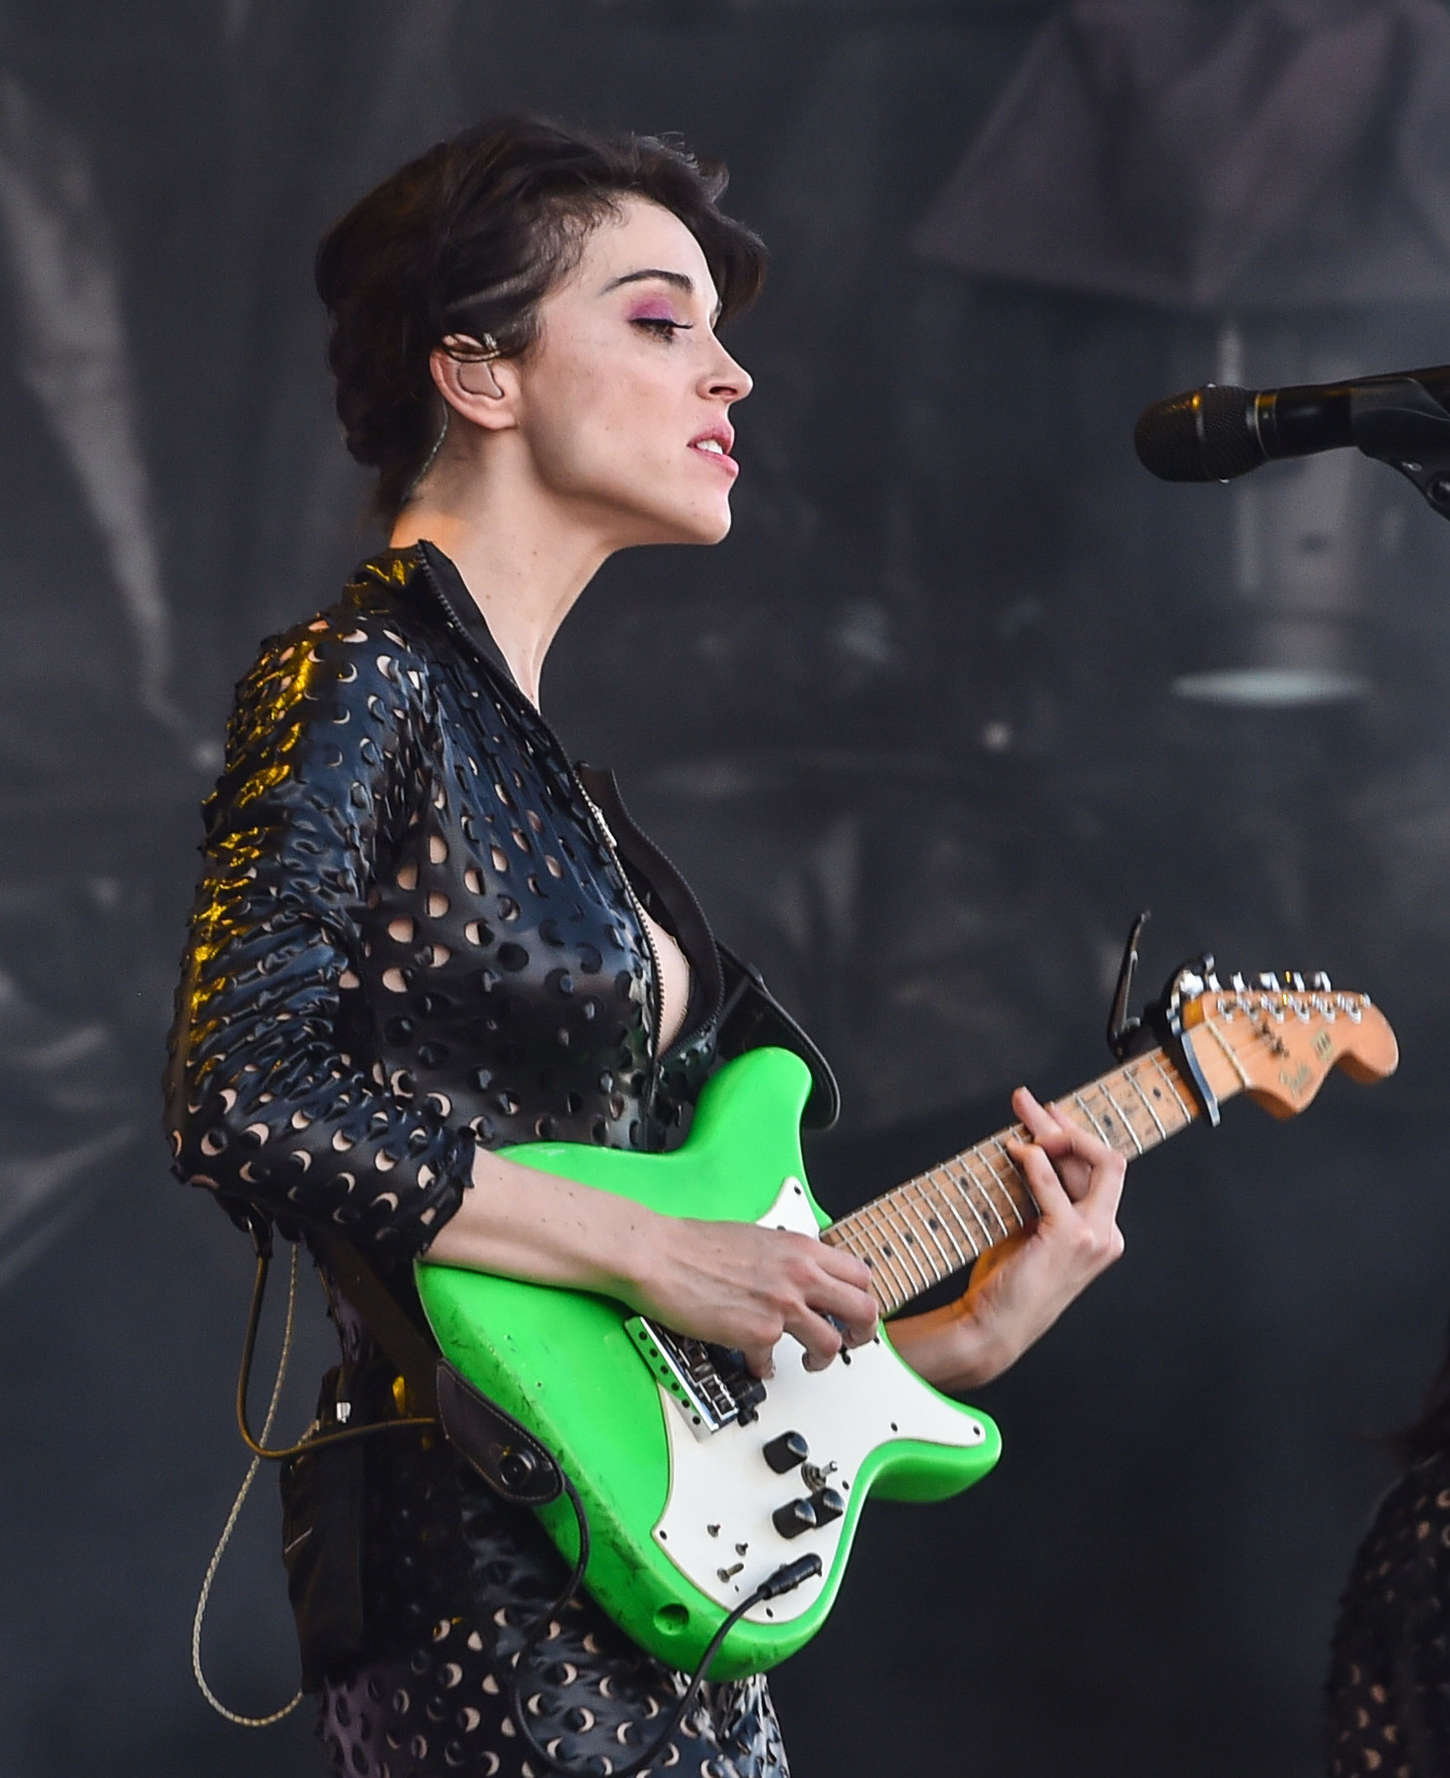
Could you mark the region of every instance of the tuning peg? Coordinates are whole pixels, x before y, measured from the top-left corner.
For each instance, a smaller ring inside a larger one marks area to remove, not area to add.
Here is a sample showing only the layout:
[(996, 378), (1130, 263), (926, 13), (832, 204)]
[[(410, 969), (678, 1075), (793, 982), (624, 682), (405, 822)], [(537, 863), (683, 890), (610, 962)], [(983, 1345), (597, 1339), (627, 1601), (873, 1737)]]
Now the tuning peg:
[(1273, 992), (1278, 990), (1280, 985), (1278, 979), (1273, 972), (1260, 972), (1257, 977), (1257, 986), (1261, 989)]
[(1236, 993), (1244, 993), (1247, 989), (1247, 983), (1241, 972), (1235, 972), (1232, 976), (1230, 982), (1230, 990)]
[(1332, 985), (1329, 977), (1325, 972), (1317, 971), (1310, 978), (1310, 987), (1317, 992), (1327, 992), (1331, 990)]
[(1298, 972), (1286, 974), (1286, 982), (1294, 991), (1302, 993), (1306, 988), (1304, 977)]

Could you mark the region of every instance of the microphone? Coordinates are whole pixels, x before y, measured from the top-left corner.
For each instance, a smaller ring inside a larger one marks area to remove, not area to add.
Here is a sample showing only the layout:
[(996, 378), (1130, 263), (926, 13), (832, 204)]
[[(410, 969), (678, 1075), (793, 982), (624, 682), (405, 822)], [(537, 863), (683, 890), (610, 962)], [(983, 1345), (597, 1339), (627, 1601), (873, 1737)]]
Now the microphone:
[(1444, 452), (1450, 429), (1450, 364), (1339, 382), (1255, 391), (1211, 383), (1149, 405), (1137, 420), (1133, 441), (1140, 461), (1154, 475), (1169, 481), (1223, 481), (1247, 472), (1272, 459), (1299, 457), (1353, 445), (1369, 455), (1392, 463), (1418, 481), (1416, 461)]

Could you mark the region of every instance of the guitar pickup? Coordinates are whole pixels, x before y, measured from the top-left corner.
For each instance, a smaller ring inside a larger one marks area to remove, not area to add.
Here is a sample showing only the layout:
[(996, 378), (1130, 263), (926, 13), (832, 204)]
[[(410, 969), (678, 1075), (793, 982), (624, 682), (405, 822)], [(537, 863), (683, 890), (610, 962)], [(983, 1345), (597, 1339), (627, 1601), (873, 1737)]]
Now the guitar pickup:
[[(670, 1394), (697, 1438), (706, 1439), (732, 1423), (754, 1417), (753, 1392), (722, 1372), (715, 1355), (718, 1350), (700, 1340), (680, 1335), (640, 1315), (627, 1318), (624, 1330), (640, 1352), (659, 1384)], [(747, 1376), (741, 1383), (753, 1383), (763, 1396), (763, 1387)]]

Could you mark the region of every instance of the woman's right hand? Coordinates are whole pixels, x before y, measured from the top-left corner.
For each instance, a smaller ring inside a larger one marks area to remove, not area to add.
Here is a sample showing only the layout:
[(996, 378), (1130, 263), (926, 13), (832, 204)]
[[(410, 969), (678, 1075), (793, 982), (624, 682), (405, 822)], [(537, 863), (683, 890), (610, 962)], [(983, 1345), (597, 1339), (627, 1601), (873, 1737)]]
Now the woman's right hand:
[(878, 1307), (868, 1266), (855, 1255), (803, 1234), (751, 1224), (662, 1216), (651, 1226), (630, 1305), (678, 1332), (739, 1349), (752, 1373), (761, 1378), (771, 1375), (773, 1349), (785, 1333), (804, 1346), (806, 1369), (823, 1369), (839, 1352), (868, 1342), (877, 1330)]
[(787, 1333), (801, 1343), (807, 1368), (823, 1369), (843, 1348), (866, 1343), (875, 1334), (878, 1308), (868, 1267), (857, 1256), (804, 1234), (756, 1225), (664, 1215), (623, 1197), (528, 1167), (491, 1151), (479, 1150), (474, 1157), (471, 1188), (427, 1249), (427, 1260), (613, 1296), (680, 1333), (738, 1349), (754, 1375), (769, 1376), (774, 1346)]

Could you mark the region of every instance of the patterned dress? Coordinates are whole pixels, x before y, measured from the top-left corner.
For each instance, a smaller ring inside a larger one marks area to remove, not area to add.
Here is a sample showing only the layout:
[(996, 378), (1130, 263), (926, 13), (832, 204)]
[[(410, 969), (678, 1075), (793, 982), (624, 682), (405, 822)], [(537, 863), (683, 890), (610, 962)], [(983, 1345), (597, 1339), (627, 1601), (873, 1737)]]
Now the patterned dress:
[[(204, 864), (180, 986), (167, 1075), (168, 1128), (178, 1177), (213, 1193), (235, 1214), (250, 1205), (292, 1236), (339, 1232), (363, 1253), (402, 1311), (422, 1325), (410, 1264), (462, 1200), (475, 1150), (540, 1137), (658, 1152), (682, 1141), (697, 1093), (718, 1059), (766, 1040), (797, 1048), (813, 1066), (815, 1122), (834, 1115), (834, 1082), (805, 1035), (713, 937), (684, 881), (628, 820), (607, 776), (576, 768), (515, 684), (452, 564), (427, 543), (364, 563), (335, 607), (269, 643), (237, 690), (224, 773), (206, 808)], [(504, 1701), (512, 1655), (525, 1628), (563, 1587), (562, 1563), (529, 1514), (506, 1506), (437, 1435), (402, 1428), (304, 1459), (289, 1470), (284, 1535), (308, 1681), (322, 1691), (320, 1728), (334, 1771), (360, 1778), (424, 1778), (447, 1773), (545, 1776), (520, 1739)], [(574, 1771), (607, 1774), (634, 1759), (683, 1688), (683, 1679), (644, 1654), (584, 1597), (552, 1621), (530, 1661), (523, 1694), (536, 1737)], [(787, 1768), (763, 1679), (706, 1687), (655, 1769), (724, 1778), (783, 1778)], [(343, 1349), (323, 1402), (345, 1393), (357, 1420), (395, 1417), (400, 1387), (364, 1320), (323, 1268)], [(692, 992), (680, 1036), (658, 1053), (659, 986), (643, 907), (675, 936), (691, 964)]]
[(1385, 1496), (1356, 1555), (1342, 1600), (1334, 1637), (1329, 1684), (1329, 1770), (1333, 1778), (1359, 1778), (1375, 1772), (1386, 1778), (1442, 1778), (1450, 1769), (1450, 1454), (1441, 1450), (1413, 1464)]

